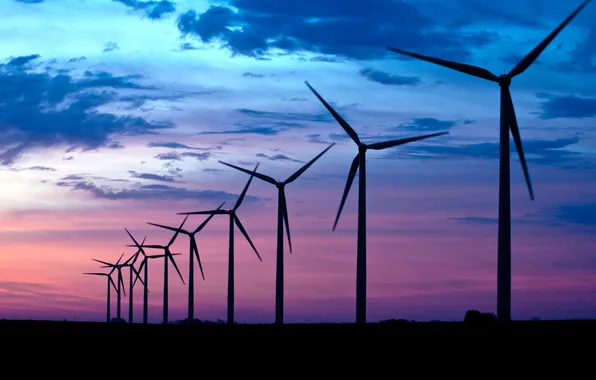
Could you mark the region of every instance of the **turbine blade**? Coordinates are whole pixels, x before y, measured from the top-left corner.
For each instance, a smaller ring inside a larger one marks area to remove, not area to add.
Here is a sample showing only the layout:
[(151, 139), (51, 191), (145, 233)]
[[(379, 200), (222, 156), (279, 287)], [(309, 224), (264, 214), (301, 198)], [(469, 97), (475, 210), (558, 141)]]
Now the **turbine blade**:
[(124, 255), (124, 253), (122, 253), (122, 254), (118, 260), (115, 265), (117, 266), (120, 262), (121, 260)]
[(208, 215), (212, 214), (215, 215), (219, 215), (226, 214), (225, 210), (208, 210), (206, 211), (187, 212), (183, 213), (177, 213), (177, 215)]
[(314, 158), (297, 171), (284, 182), (286, 185), (294, 181), (322, 156), (324, 154), (336, 144), (332, 143), (324, 150), (320, 153)]
[(174, 242), (176, 238), (182, 229), (183, 226), (188, 218), (189, 215), (186, 215), (179, 228), (178, 228), (173, 236), (167, 245), (167, 247), (170, 247)]
[[(213, 217), (215, 214), (216, 213), (211, 213), (208, 218), (204, 221), (197, 227), (193, 233), (193, 235), (197, 233), (203, 229)], [(226, 203), (225, 202), (221, 202), (223, 203), (219, 206), (217, 210), (220, 210), (222, 206)]]
[(351, 126), (337, 113), (309, 83), (308, 81), (305, 81), (306, 86), (309, 88), (318, 99), (328, 111), (342, 127), (355, 143), (359, 145), (361, 144), (360, 140), (357, 134)]
[(140, 279), (140, 273), (141, 273), (143, 269), (146, 264), (147, 257), (146, 259), (145, 257), (141, 262), (140, 266), (139, 267), (138, 271), (135, 270), (136, 273), (137, 271), (137, 275), (135, 278), (133, 282), (133, 287), (134, 287), (138, 279)]
[(101, 260), (95, 259), (92, 258), (93, 261), (106, 265), (111, 267), (115, 264), (111, 264)]
[(117, 292), (118, 290), (116, 285), (113, 280), (111, 276), (108, 276), (109, 281), (112, 285), (115, 291)]
[(195, 237), (193, 236), (195, 235), (191, 236), (191, 241), (193, 245), (193, 247), (194, 253), (198, 263), (201, 274), (203, 280), (205, 280), (205, 278), (202, 264), (198, 250), (198, 246)]
[(121, 273), (121, 271), (119, 268), (118, 273), (118, 281), (120, 282), (121, 288), (122, 293), (123, 292), (125, 298), (126, 296), (125, 286), (124, 284), (123, 277)]
[(491, 81), (496, 82), (499, 80), (497, 76), (486, 69), (471, 65), (455, 62), (423, 55), (416, 53), (405, 51), (405, 50), (387, 47), (388, 50), (396, 53), (439, 65), (454, 70), (470, 75)]
[(183, 284), (185, 284), (185, 282), (179, 269), (176, 263), (174, 258), (172, 257), (175, 255), (168, 252), (169, 253), (168, 256), (169, 259), (172, 263), (180, 277)]
[(507, 87), (505, 94), (507, 107), (508, 121), (510, 128), (516, 147), (520, 160), (526, 183), (529, 193), (530, 199), (534, 201), (534, 195), (526, 160), (523, 148), (521, 137), (517, 120), (514, 107), (509, 89)]
[(507, 74), (511, 77), (514, 77), (524, 72), (539, 56), (549, 45), (557, 36), (577, 15), (581, 11), (586, 7), (591, 0), (586, 0), (573, 12), (554, 30), (527, 55)]
[(147, 248), (158, 249), (162, 249), (165, 247), (161, 245), (143, 245), (140, 247)]
[(91, 273), (87, 272), (82, 274), (86, 275), (90, 275), (103, 276), (107, 276), (107, 274), (105, 273)]
[(225, 162), (220, 160), (218, 162), (225, 165), (233, 168), (243, 172), (252, 176), (254, 176), (266, 182), (276, 185), (277, 181), (270, 177), (266, 175), (259, 173), (255, 171), (251, 171)]
[(257, 163), (248, 181), (240, 195), (236, 203), (233, 208), (233, 210), (237, 210), (240, 206), (245, 196), (256, 171), (259, 165), (258, 163)]
[(440, 132), (436, 133), (407, 138), (387, 141), (383, 142), (375, 143), (368, 145), (367, 146), (368, 149), (379, 150), (385, 149), (405, 144), (438, 136), (449, 134), (449, 132)]
[(291, 238), (290, 234), (289, 221), (287, 207), (287, 202), (285, 192), (283, 188), (279, 188), (282, 193), (282, 197), (281, 198), (282, 204), (280, 205), (283, 218), (283, 222), (285, 226), (289, 247), (290, 253), (292, 253), (292, 249)]
[(136, 276), (135, 275), (135, 280), (133, 282), (133, 289), (135, 284), (136, 283), (137, 279), (141, 282), (144, 287), (146, 285), (141, 277), (141, 276), (139, 271), (133, 267), (131, 267), (133, 271)]
[(239, 218), (235, 215), (234, 216), (234, 220), (236, 225), (244, 236), (256, 254), (260, 261), (262, 261), (262, 259), (244, 227), (241, 222)]
[(360, 153), (355, 156), (355, 157), (350, 168), (345, 188), (342, 197), (332, 230), (335, 231), (343, 208), (345, 203), (352, 184), (359, 167), (359, 161)]
[(147, 222), (147, 224), (154, 226), (155, 226), (172, 231), (177, 232), (177, 231), (183, 233), (186, 231), (180, 230), (174, 227), (157, 224), (155, 223)]
[[(139, 244), (133, 236), (129, 231), (127, 228), (124, 228), (127, 233), (131, 239), (132, 239), (135, 244), (136, 248), (137, 247), (141, 246)], [(143, 244), (142, 242), (141, 245)], [(144, 243), (144, 240), (143, 241)]]

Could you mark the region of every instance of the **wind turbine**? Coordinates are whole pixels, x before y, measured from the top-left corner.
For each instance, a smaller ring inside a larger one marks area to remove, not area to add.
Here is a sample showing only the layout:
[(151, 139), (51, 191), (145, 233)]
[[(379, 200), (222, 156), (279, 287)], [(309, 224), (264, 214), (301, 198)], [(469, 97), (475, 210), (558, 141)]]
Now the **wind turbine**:
[(106, 316), (108, 324), (111, 320), (111, 309), (110, 305), (111, 297), (110, 298), (111, 292), (110, 286), (111, 284), (116, 291), (117, 291), (116, 285), (114, 283), (111, 277), (111, 274), (107, 273), (83, 273), (84, 275), (105, 276), (107, 277), (107, 311)]
[[(260, 261), (263, 261), (236, 213), (244, 198), (252, 180), (252, 174), (232, 209), (224, 210), (217, 209), (217, 210), (191, 212), (187, 213), (178, 213), (178, 215), (203, 215), (207, 214), (220, 215), (229, 215), (229, 247), (228, 270), (228, 283), (227, 306), (227, 324), (234, 324), (234, 240), (235, 225), (237, 226), (252, 248)], [(259, 165), (260, 164), (256, 164), (253, 174), (255, 172)]]
[[(174, 242), (179, 233), (178, 230), (170, 240), (167, 245), (140, 245), (144, 248), (163, 249), (164, 251), (164, 282), (163, 305), (163, 323), (168, 325), (168, 261), (171, 261), (173, 265), (178, 273), (184, 285), (185, 284), (184, 280), (170, 250), (171, 246)], [(186, 215), (179, 228), (181, 230), (188, 217)]]
[(323, 151), (284, 181), (275, 181), (272, 177), (256, 172), (256, 167), (254, 172), (222, 161), (220, 163), (256, 177), (277, 187), (278, 191), (277, 234), (276, 278), (275, 324), (283, 324), (284, 283), (284, 260), (283, 256), (284, 246), (283, 229), (285, 224), (286, 231), (290, 252), (292, 254), (292, 247), (291, 242), (286, 198), (285, 193), (285, 186), (294, 181), (335, 144), (334, 142)]
[(358, 153), (352, 163), (344, 191), (333, 227), (333, 231), (335, 231), (340, 215), (357, 171), (359, 170), (358, 213), (357, 246), (356, 300), (356, 323), (366, 323), (366, 289), (367, 285), (366, 260), (366, 153), (368, 149), (377, 150), (381, 150), (437, 136), (448, 134), (450, 132), (442, 132), (407, 138), (368, 144), (361, 142), (358, 135), (348, 123), (329, 105), (307, 81), (304, 82), (314, 94), (356, 144), (358, 147)]
[(117, 281), (118, 285), (117, 286), (117, 319), (119, 323), (121, 320), (121, 292), (123, 292), (125, 297), (127, 292), (125, 292), (121, 269), (123, 265), (119, 264), (124, 254), (123, 253), (115, 264), (110, 263), (96, 259), (92, 259), (92, 260), (105, 265), (101, 268), (111, 268), (110, 272), (107, 274), (111, 275), (116, 269), (118, 274)]
[[(135, 262), (136, 262), (141, 251), (138, 249), (136, 253), (134, 254), (123, 263), (123, 267), (130, 267), (129, 280), (129, 323), (133, 323), (133, 297), (134, 293), (133, 289), (134, 285), (133, 278), (133, 273), (139, 278), (139, 273), (134, 266)], [(140, 279), (142, 284), (144, 285), (143, 279)], [(146, 238), (144, 238), (142, 244), (144, 244)]]
[[(148, 289), (147, 278), (148, 274), (147, 271), (147, 267), (145, 267), (145, 273), (143, 287), (143, 324), (148, 324)], [(145, 252), (142, 246), (146, 240), (146, 236), (143, 240), (141, 244), (139, 244), (129, 231), (125, 227), (125, 230), (134, 243), (134, 245), (137, 249), (137, 256), (140, 252), (143, 256), (143, 258), (140, 265), (137, 273), (137, 277), (139, 277), (139, 272), (141, 272), (146, 261), (149, 257)], [(134, 279), (132, 287), (136, 284), (137, 278)]]
[[(191, 323), (194, 321), (194, 257), (196, 256), (203, 280), (205, 279), (203, 269), (201, 262), (195, 235), (204, 228), (214, 215), (215, 214), (210, 214), (208, 218), (193, 231), (192, 232), (182, 229), (148, 222), (148, 224), (170, 230), (188, 236), (190, 241), (189, 258), (189, 280), (188, 303), (188, 322)], [(226, 202), (224, 202), (215, 210), (220, 210)]]
[(396, 53), (432, 63), (493, 82), (498, 83), (500, 87), (500, 142), (498, 236), (497, 293), (497, 318), (501, 321), (511, 321), (511, 220), (510, 197), (510, 156), (509, 133), (510, 129), (519, 156), (530, 198), (534, 200), (533, 190), (525, 158), (517, 119), (509, 88), (513, 77), (522, 73), (533, 63), (568, 23), (572, 21), (577, 15), (592, 0), (586, 0), (572, 13), (552, 32), (518, 63), (509, 73), (498, 76), (487, 70), (479, 67), (440, 59), (389, 47), (387, 49)]

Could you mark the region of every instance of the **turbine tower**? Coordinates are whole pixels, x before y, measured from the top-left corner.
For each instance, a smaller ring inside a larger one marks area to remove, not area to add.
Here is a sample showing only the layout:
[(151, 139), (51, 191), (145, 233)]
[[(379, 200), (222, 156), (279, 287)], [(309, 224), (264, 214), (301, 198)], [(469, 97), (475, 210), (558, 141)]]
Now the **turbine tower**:
[(111, 292), (110, 285), (112, 285), (115, 291), (116, 290), (117, 291), (116, 285), (114, 283), (112, 277), (111, 279), (111, 274), (107, 273), (83, 273), (84, 275), (105, 276), (107, 277), (107, 308), (106, 317), (108, 324), (111, 320), (111, 308), (110, 304), (111, 300)]
[(357, 171), (359, 170), (358, 213), (357, 244), (357, 262), (356, 285), (356, 323), (366, 323), (366, 296), (367, 278), (366, 267), (367, 263), (366, 258), (366, 153), (368, 149), (377, 150), (381, 150), (437, 136), (448, 134), (448, 132), (441, 132), (414, 137), (369, 144), (363, 143), (355, 131), (318, 93), (309, 83), (305, 81), (307, 86), (319, 100), (356, 144), (358, 147), (358, 153), (352, 163), (337, 215), (332, 229), (335, 230), (342, 210), (351, 186)]
[[(232, 209), (224, 210), (217, 209), (217, 210), (191, 212), (187, 213), (178, 213), (178, 215), (204, 215), (208, 214), (221, 215), (229, 215), (229, 247), (228, 270), (228, 281), (227, 304), (227, 324), (234, 324), (234, 245), (235, 247), (234, 238), (235, 227), (236, 225), (248, 242), (256, 254), (259, 260), (262, 261), (262, 259), (237, 215), (237, 211), (241, 204), (251, 183), (253, 177), (252, 174)], [(257, 163), (253, 173), (255, 172), (259, 165)]]
[(274, 180), (272, 177), (256, 172), (256, 167), (254, 172), (222, 161), (218, 161), (223, 164), (248, 174), (256, 177), (277, 187), (278, 191), (277, 236), (276, 274), (275, 321), (276, 324), (283, 324), (284, 296), (284, 259), (283, 255), (284, 247), (284, 234), (283, 229), (285, 224), (286, 231), (290, 252), (292, 252), (287, 204), (285, 192), (285, 186), (294, 181), (335, 144), (333, 143), (283, 182)]
[[(203, 280), (205, 279), (202, 264), (201, 262), (195, 235), (204, 228), (214, 215), (210, 213), (209, 217), (192, 232), (186, 230), (168, 226), (148, 222), (148, 224), (173, 231), (188, 236), (190, 242), (189, 255), (189, 279), (188, 302), (188, 323), (194, 322), (194, 257), (196, 257)], [(220, 210), (226, 202), (224, 202), (215, 210)]]
[[(129, 278), (129, 323), (133, 323), (133, 299), (134, 293), (133, 289), (134, 285), (133, 278), (133, 274), (139, 277), (139, 273), (134, 265), (137, 260), (140, 253), (140, 251), (138, 248), (137, 252), (130, 257), (123, 263), (123, 267), (130, 267)], [(144, 285), (142, 278), (140, 282)], [(146, 238), (143, 238), (143, 244)]]
[[(185, 284), (184, 280), (170, 250), (171, 246), (174, 242), (179, 233), (180, 232), (175, 232), (175, 233), (168, 243), (167, 245), (141, 245), (142, 248), (147, 248), (160, 249), (164, 250), (164, 282), (163, 305), (163, 323), (168, 324), (168, 269), (168, 261), (171, 261), (174, 267), (182, 280), (183, 284)], [(186, 215), (179, 228), (181, 230), (188, 217)]]
[(112, 268), (108, 274), (111, 275), (116, 269), (117, 271), (117, 314), (117, 319), (119, 323), (121, 320), (121, 293), (124, 293), (124, 296), (126, 296), (121, 270), (123, 265), (120, 262), (124, 254), (124, 252), (115, 264), (110, 263), (96, 259), (92, 259), (92, 260), (105, 265), (100, 268)]
[(498, 76), (487, 70), (476, 66), (454, 62), (388, 47), (387, 49), (396, 53), (432, 63), (476, 77), (497, 83), (500, 87), (500, 140), (499, 175), (498, 245), (497, 284), (497, 319), (506, 322), (511, 320), (511, 217), (510, 194), (510, 159), (509, 130), (510, 130), (519, 156), (530, 198), (534, 199), (533, 190), (526, 162), (516, 115), (509, 88), (512, 80), (516, 76), (523, 73), (540, 55), (569, 22), (573, 20), (577, 15), (591, 0), (586, 0), (553, 31), (517, 64), (509, 73)]

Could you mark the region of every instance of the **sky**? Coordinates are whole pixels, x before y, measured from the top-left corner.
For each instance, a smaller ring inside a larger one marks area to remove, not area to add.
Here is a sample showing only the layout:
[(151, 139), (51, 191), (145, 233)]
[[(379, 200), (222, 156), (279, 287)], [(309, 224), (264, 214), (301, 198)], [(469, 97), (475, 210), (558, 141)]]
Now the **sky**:
[[(497, 84), (403, 57), (384, 49), (391, 46), (485, 67), (498, 75), (508, 71), (579, 5), (579, 1), (389, 0), (303, 0), (299, 2), (264, 0), (191, 1), (79, 0), (4, 0), (0, 6), (0, 219), (0, 318), (105, 320), (106, 279), (82, 273), (104, 271), (92, 258), (112, 262), (136, 253), (124, 228), (148, 244), (165, 244), (173, 234), (146, 222), (177, 226), (184, 218), (176, 213), (232, 206), (250, 176), (218, 162), (253, 168), (282, 181), (332, 143), (336, 144), (286, 190), (294, 253), (285, 252), (285, 322), (353, 322), (355, 317), (357, 186), (353, 186), (335, 232), (332, 227), (356, 146), (305, 85), (305, 79), (349, 122), (366, 143), (443, 131), (451, 134), (381, 151), (367, 153), (368, 320), (462, 320), (467, 309), (496, 312), (498, 149), (499, 90)], [(514, 79), (511, 88), (536, 198), (529, 199), (515, 147), (511, 159), (512, 250), (512, 318), (520, 319), (596, 318), (596, 45), (596, 5), (590, 4), (557, 38), (528, 70)], [(277, 192), (274, 186), (255, 178), (238, 213), (262, 258), (261, 263), (239, 231), (235, 233), (236, 320), (243, 323), (274, 321)], [(216, 215), (197, 236), (206, 281), (196, 277), (195, 317), (209, 320), (226, 319), (228, 219)], [(149, 272), (149, 321), (161, 322), (163, 263), (153, 260)], [(187, 313), (187, 289), (170, 265), (170, 320), (183, 319)], [(177, 263), (188, 283), (188, 237), (180, 236), (173, 245)], [(141, 321), (142, 287), (135, 287), (135, 321)], [(194, 230), (205, 218), (193, 214), (184, 226)]]

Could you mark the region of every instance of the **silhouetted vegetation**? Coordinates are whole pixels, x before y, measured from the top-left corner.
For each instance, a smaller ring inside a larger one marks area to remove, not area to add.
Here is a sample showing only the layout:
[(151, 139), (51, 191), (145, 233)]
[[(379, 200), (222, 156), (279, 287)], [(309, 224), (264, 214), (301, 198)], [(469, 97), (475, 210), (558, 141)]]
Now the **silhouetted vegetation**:
[(468, 310), (465, 315), (464, 320), (464, 324), (471, 324), (475, 325), (482, 324), (493, 324), (497, 322), (497, 319), (494, 313), (484, 313), (477, 310)]

